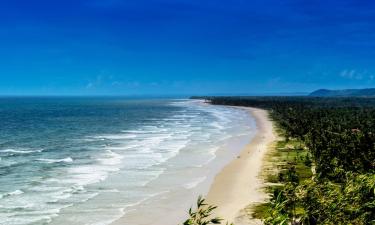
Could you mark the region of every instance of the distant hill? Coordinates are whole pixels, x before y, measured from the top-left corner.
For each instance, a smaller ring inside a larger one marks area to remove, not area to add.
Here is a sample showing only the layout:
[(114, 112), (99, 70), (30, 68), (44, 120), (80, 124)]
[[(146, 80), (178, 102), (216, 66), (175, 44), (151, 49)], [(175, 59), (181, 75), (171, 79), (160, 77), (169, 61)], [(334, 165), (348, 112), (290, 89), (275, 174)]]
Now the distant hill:
[(350, 89), (336, 90), (320, 89), (313, 92), (309, 94), (309, 96), (322, 97), (375, 97), (375, 88), (370, 88), (366, 89)]

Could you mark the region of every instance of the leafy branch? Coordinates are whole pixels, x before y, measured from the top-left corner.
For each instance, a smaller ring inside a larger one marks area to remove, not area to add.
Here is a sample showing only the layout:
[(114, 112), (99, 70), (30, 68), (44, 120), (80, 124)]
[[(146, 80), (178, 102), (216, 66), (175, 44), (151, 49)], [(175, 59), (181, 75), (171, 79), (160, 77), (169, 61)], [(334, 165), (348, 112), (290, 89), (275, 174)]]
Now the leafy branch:
[[(219, 217), (212, 217), (212, 212), (218, 207), (216, 206), (208, 205), (205, 201), (205, 199), (201, 196), (199, 196), (197, 202), (196, 211), (191, 208), (189, 210), (189, 218), (182, 224), (185, 225), (203, 225), (216, 224), (220, 224), (224, 220)], [(228, 222), (227, 225), (229, 225)]]

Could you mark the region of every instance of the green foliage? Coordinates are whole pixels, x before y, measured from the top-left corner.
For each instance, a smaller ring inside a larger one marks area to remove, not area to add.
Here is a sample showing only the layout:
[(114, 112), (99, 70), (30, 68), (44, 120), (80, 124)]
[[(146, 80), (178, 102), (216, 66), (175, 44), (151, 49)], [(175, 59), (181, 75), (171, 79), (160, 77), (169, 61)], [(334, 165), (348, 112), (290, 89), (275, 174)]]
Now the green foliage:
[(189, 219), (188, 219), (182, 224), (185, 225), (201, 225), (216, 224), (220, 224), (224, 220), (218, 217), (212, 217), (212, 212), (217, 208), (216, 206), (212, 206), (205, 203), (205, 199), (200, 196), (199, 197), (197, 201), (197, 207), (195, 211), (191, 208), (190, 207), (189, 214)]
[(297, 174), (295, 166), (292, 166), (288, 168), (286, 175), (286, 181), (291, 183), (294, 184), (298, 184), (299, 182), (299, 178)]
[(264, 223), (267, 225), (286, 225), (290, 223), (292, 221), (290, 221), (287, 209), (287, 205), (288, 201), (286, 197), (281, 193), (283, 192), (275, 192), (270, 202), (270, 208), (268, 216), (265, 220)]
[[(280, 170), (277, 176), (268, 176), (278, 180), (283, 186), (274, 186), (270, 202), (262, 206), (262, 211), (258, 215), (264, 219), (265, 224), (353, 224), (358, 225), (375, 224), (375, 98), (320, 98), (298, 97), (222, 97), (208, 99), (214, 104), (219, 104), (256, 107), (268, 109), (272, 118), (276, 123), (286, 140), (278, 142), (277, 149), (277, 154)], [(287, 143), (291, 143), (293, 149), (287, 147)], [(310, 174), (313, 169), (316, 174)], [(296, 143), (302, 144), (298, 148)]]
[(309, 155), (310, 154), (306, 154), (305, 158), (304, 159), (304, 165), (308, 167), (311, 167), (312, 165), (312, 161)]
[(269, 210), (271, 206), (270, 202), (265, 202), (267, 203), (261, 203), (256, 205), (252, 207), (252, 217), (255, 218), (265, 218), (269, 217)]
[(239, 105), (265, 108), (270, 110), (272, 118), (283, 131), (286, 140), (297, 139), (303, 141), (306, 145), (312, 157), (310, 160), (315, 162), (318, 176), (325, 178), (334, 179), (338, 182), (345, 180), (345, 172), (350, 172), (364, 173), (369, 171), (374, 172), (375, 166), (375, 98), (319, 98), (297, 97), (219, 97), (208, 99), (214, 104)]
[(375, 189), (375, 174), (370, 174), (354, 175), (349, 173), (347, 176), (347, 182), (340, 184), (334, 183), (330, 181), (318, 182), (314, 180), (305, 180), (300, 184), (296, 186), (295, 183), (287, 182), (282, 189), (276, 189), (273, 193), (269, 205), (267, 205), (267, 214), (264, 208), (262, 216), (266, 225), (283, 224), (304, 224), (308, 225), (315, 224), (356, 224), (360, 225), (371, 224), (375, 223), (375, 199), (374, 195)]
[[(355, 175), (351, 173), (347, 173), (346, 176), (347, 182), (339, 184), (327, 180), (322, 182), (312, 181), (314, 180), (306, 181), (297, 187), (295, 193), (298, 203), (305, 209), (307, 221), (313, 221), (318, 224), (370, 224), (375, 222), (375, 174), (367, 174)], [(311, 224), (309, 223), (302, 223), (305, 224)]]

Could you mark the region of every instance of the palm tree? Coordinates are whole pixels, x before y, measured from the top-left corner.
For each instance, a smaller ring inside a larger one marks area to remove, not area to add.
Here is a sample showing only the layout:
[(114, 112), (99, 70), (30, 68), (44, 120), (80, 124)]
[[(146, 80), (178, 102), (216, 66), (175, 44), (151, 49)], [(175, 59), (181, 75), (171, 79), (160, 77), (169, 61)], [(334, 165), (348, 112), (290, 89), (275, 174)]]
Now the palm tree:
[(210, 205), (209, 205), (205, 203), (205, 199), (201, 196), (199, 196), (197, 202), (197, 207), (195, 211), (194, 212), (192, 208), (189, 209), (189, 219), (188, 219), (182, 224), (185, 225), (200, 225), (217, 224), (221, 224), (221, 223), (223, 219), (222, 219), (218, 217), (213, 217), (212, 219), (212, 212), (218, 207)]

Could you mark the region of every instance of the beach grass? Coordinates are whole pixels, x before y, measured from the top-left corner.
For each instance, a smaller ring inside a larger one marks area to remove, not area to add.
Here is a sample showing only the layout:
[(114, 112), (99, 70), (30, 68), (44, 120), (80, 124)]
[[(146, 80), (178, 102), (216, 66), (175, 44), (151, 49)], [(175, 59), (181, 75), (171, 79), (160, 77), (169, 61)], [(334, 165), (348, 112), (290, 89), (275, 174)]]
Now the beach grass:
[[(307, 149), (301, 141), (294, 139), (288, 139), (283, 138), (284, 133), (280, 128), (275, 128), (279, 138), (270, 148), (264, 159), (264, 164), (262, 172), (262, 176), (266, 184), (264, 191), (270, 195), (276, 191), (280, 190), (283, 188), (286, 176), (290, 167), (294, 167), (297, 175), (301, 181), (312, 178), (313, 175), (311, 167), (311, 157)], [(272, 215), (270, 215), (271, 204), (268, 202), (251, 205), (248, 210), (250, 218), (263, 219)]]

